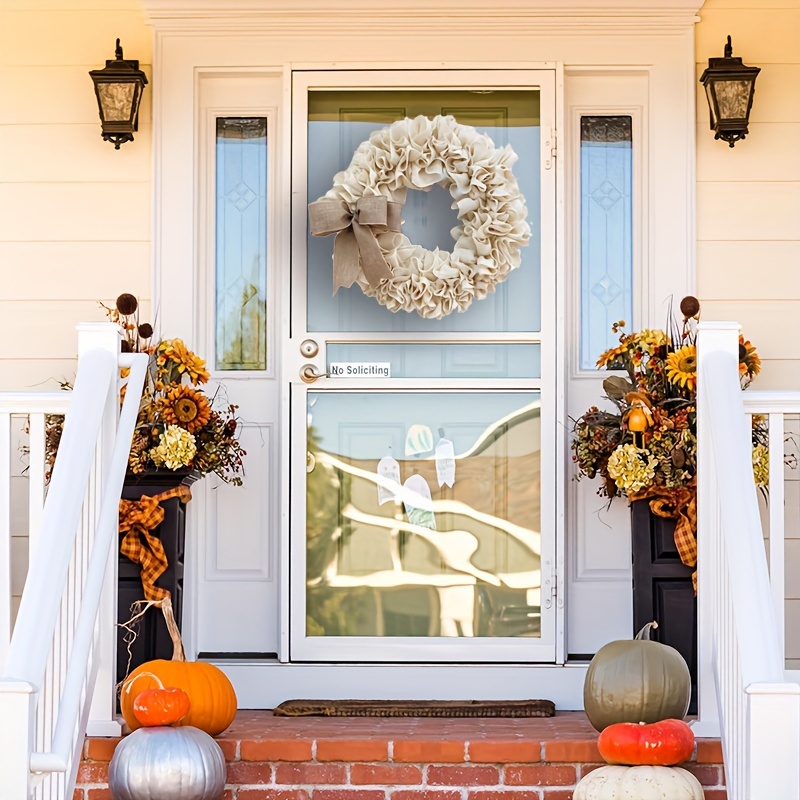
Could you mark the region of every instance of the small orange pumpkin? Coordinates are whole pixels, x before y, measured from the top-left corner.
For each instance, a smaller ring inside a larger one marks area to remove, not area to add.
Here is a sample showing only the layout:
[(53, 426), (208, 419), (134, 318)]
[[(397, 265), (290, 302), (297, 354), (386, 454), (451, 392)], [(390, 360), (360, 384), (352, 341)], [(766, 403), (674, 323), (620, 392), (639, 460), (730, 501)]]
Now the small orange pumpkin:
[(140, 724), (145, 727), (169, 726), (180, 722), (187, 714), (190, 708), (189, 696), (181, 689), (177, 687), (166, 688), (162, 687), (144, 690), (137, 695), (133, 704), (133, 713)]
[(220, 734), (232, 723), (237, 711), (237, 698), (231, 682), (220, 669), (210, 663), (186, 661), (180, 634), (174, 619), (170, 599), (161, 600), (161, 606), (173, 644), (173, 660), (160, 659), (147, 662), (136, 668), (122, 683), (120, 695), (120, 707), (123, 717), (132, 731), (142, 727), (134, 712), (135, 699), (145, 690), (167, 686), (180, 688), (188, 695), (190, 706), (188, 713), (179, 721), (178, 726), (193, 726), (213, 736)]
[(598, 750), (605, 761), (611, 765), (644, 766), (670, 766), (684, 762), (690, 758), (694, 747), (694, 735), (689, 725), (679, 719), (666, 719), (652, 724), (623, 722), (610, 725), (603, 730), (598, 739)]

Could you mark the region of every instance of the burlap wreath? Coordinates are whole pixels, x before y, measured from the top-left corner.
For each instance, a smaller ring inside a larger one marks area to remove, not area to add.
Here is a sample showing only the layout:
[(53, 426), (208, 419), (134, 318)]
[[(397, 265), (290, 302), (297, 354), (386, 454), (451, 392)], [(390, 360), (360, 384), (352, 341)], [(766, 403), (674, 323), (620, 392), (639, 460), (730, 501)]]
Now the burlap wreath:
[[(528, 243), (530, 236), (525, 202), (511, 169), (518, 157), (511, 147), (496, 148), (490, 137), (470, 126), (458, 124), (452, 116), (404, 118), (372, 134), (355, 152), (348, 169), (335, 175), (332, 189), (308, 208), (313, 235), (337, 234), (334, 249), (334, 292), (357, 281), (363, 292), (391, 310), (417, 311), (422, 317), (439, 319), (455, 310), (465, 311), (475, 299), (482, 299), (521, 264), (520, 248)], [(460, 224), (450, 231), (455, 241), (452, 252), (424, 249), (400, 233), (400, 213), (409, 188), (426, 191), (437, 184), (449, 189)]]

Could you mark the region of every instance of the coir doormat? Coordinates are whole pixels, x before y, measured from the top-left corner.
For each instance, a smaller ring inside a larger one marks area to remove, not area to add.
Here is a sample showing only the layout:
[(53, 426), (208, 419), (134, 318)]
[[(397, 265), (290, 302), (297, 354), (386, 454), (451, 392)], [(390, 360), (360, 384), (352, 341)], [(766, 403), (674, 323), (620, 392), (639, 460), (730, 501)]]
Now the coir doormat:
[(508, 701), (405, 701), (385, 700), (381, 701), (365, 700), (292, 700), (284, 702), (275, 708), (273, 713), (278, 716), (295, 717), (304, 716), (353, 717), (453, 717), (466, 718), (552, 717), (555, 713), (554, 702), (547, 700), (535, 699)]

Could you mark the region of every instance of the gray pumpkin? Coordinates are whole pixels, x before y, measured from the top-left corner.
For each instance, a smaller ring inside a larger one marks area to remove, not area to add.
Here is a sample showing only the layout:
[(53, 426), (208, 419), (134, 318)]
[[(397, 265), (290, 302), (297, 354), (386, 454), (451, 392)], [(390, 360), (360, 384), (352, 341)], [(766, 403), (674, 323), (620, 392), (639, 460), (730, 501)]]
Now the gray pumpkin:
[(109, 787), (114, 800), (219, 800), (223, 792), (226, 773), (224, 756), (218, 744), (206, 733), (198, 729), (188, 727), (147, 727), (138, 729), (121, 741), (116, 749), (109, 768)]
[(691, 692), (691, 678), (687, 664), (678, 651), (669, 646), (649, 640), (650, 627), (655, 627), (655, 623), (648, 623), (633, 641), (627, 640), (611, 642), (600, 649), (593, 658), (586, 676), (584, 686), (584, 708), (590, 722), (599, 732), (612, 724), (623, 722), (652, 723), (671, 718), (682, 719), (688, 709)]

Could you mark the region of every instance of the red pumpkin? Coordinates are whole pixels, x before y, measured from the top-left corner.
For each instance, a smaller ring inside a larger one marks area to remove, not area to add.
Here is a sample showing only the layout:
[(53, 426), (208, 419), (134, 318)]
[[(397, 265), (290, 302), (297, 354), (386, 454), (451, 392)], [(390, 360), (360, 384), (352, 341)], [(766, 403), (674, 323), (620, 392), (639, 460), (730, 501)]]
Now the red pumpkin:
[(167, 726), (179, 722), (188, 714), (190, 707), (190, 700), (188, 695), (182, 688), (157, 688), (144, 690), (136, 696), (133, 705), (133, 714), (143, 727)]
[(598, 739), (598, 750), (608, 764), (636, 766), (640, 765), (655, 766), (670, 766), (684, 762), (691, 757), (694, 746), (694, 735), (690, 727), (685, 722), (675, 719), (666, 719), (652, 724), (620, 723), (610, 725), (603, 730)]

